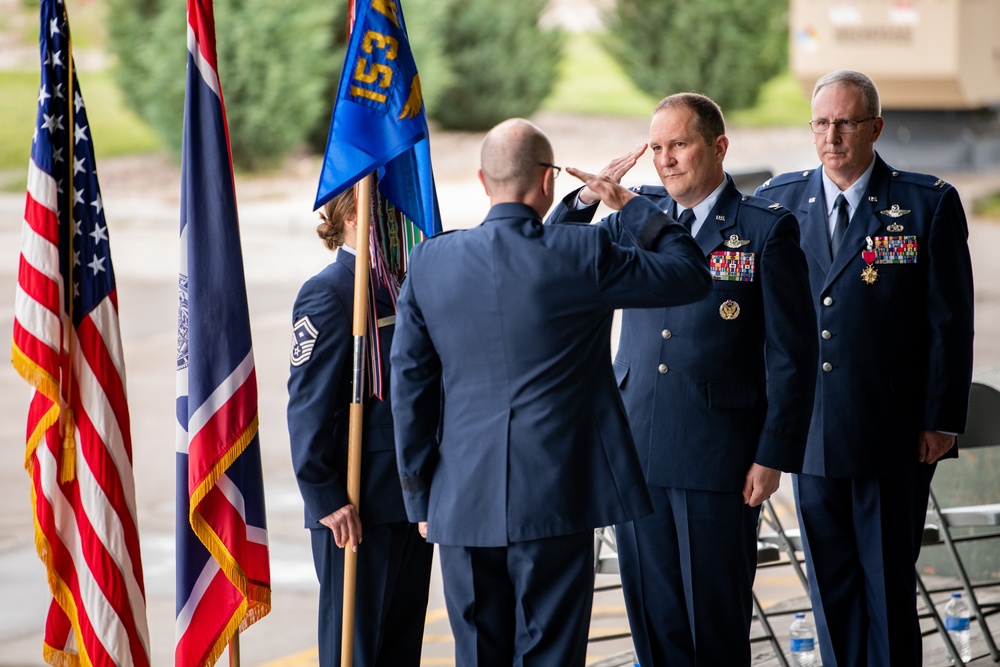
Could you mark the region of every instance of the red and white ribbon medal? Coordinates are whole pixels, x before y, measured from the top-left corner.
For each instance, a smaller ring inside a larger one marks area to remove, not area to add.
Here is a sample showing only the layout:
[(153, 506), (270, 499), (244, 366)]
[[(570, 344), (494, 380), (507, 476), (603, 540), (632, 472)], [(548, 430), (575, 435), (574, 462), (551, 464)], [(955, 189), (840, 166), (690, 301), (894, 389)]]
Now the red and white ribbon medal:
[(876, 259), (876, 254), (872, 238), (869, 235), (866, 239), (866, 247), (862, 252), (862, 258), (867, 265), (860, 275), (862, 279), (866, 284), (873, 285), (878, 279), (878, 272), (874, 267), (874, 263)]

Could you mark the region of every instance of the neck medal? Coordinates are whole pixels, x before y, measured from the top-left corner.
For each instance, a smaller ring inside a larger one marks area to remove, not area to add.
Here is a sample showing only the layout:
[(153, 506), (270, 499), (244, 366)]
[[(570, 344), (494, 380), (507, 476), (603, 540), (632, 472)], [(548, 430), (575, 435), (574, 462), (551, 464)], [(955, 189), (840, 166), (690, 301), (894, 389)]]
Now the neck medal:
[(873, 267), (876, 257), (876, 253), (874, 249), (874, 244), (872, 239), (869, 235), (866, 239), (866, 248), (862, 253), (862, 258), (867, 264), (866, 268), (862, 271), (861, 276), (863, 282), (870, 285), (874, 284), (878, 279), (878, 271)]

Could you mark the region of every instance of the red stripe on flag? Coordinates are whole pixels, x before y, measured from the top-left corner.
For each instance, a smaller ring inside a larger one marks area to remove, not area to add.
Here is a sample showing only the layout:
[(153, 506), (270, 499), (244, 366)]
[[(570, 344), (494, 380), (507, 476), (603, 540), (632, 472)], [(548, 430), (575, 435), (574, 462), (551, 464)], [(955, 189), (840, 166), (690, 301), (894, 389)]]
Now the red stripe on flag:
[(221, 569), (216, 573), (200, 600), (183, 635), (178, 638), (175, 651), (175, 664), (179, 666), (184, 665), (203, 665), (208, 657), (222, 650), (225, 646), (218, 646), (223, 639), (222, 634), (229, 625), (228, 621), (239, 613), (244, 602), (243, 595), (233, 585)]
[[(24, 220), (34, 232), (54, 246), (59, 246), (58, 231), (59, 227), (58, 218), (54, 212), (43, 204), (35, 200), (29, 191), (26, 201), (25, 214)], [(37, 169), (33, 164), (32, 168)]]
[(199, 431), (190, 438), (188, 467), (189, 493), (193, 494), (213, 473), (230, 451), (231, 445), (242, 437), (257, 415), (257, 396), (255, 369), (225, 403), (220, 406)]
[(216, 485), (205, 497), (198, 507), (199, 512), (216, 533), (229, 552), (235, 556), (247, 578), (259, 585), (267, 580), (269, 575), (268, 550), (267, 545), (253, 541), (248, 537), (246, 524), (242, 516), (222, 491)]

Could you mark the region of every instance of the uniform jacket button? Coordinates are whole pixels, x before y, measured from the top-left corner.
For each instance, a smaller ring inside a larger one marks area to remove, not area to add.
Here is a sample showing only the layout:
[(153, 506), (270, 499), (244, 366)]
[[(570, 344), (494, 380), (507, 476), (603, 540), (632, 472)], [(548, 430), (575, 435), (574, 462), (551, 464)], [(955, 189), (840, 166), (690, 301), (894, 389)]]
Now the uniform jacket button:
[(833, 370), (833, 366), (830, 362), (827, 362), (823, 363), (822, 368), (825, 372), (829, 372)]
[(823, 305), (826, 306), (831, 306), (834, 304), (834, 300), (832, 297), (828, 296), (823, 299)]
[(832, 333), (828, 330), (823, 330), (821, 333), (822, 338), (826, 340), (828, 340), (832, 338)]
[(658, 367), (658, 372), (661, 374), (666, 374), (669, 370), (666, 364), (665, 364), (660, 363)]
[(662, 330), (661, 335), (663, 339), (669, 339), (672, 337), (672, 333), (669, 329), (666, 329)]

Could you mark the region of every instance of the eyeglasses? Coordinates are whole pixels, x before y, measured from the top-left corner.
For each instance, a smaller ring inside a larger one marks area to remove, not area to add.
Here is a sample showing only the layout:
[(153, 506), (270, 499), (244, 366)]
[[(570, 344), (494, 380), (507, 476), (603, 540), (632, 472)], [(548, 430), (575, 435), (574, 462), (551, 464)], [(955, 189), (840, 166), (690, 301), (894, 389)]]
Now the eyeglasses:
[(544, 162), (537, 163), (541, 166), (552, 169), (554, 179), (560, 175), (562, 168), (553, 164)]
[(859, 120), (839, 119), (834, 120), (822, 119), (815, 119), (808, 122), (814, 134), (826, 134), (829, 130), (831, 126), (836, 128), (837, 131), (843, 134), (847, 134), (856, 132), (860, 123), (866, 122), (878, 118), (878, 116), (874, 116)]

